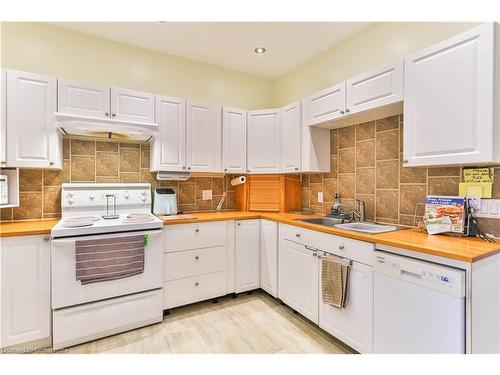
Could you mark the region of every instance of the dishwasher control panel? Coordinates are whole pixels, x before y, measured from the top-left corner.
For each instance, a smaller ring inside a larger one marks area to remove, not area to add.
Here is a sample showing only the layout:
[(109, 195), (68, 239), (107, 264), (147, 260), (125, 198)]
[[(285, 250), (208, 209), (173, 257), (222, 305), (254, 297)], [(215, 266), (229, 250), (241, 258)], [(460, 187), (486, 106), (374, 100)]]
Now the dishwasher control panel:
[(380, 251), (375, 251), (375, 260), (374, 271), (406, 281), (443, 292), (458, 297), (465, 297), (465, 271), (456, 268), (397, 255), (392, 254)]

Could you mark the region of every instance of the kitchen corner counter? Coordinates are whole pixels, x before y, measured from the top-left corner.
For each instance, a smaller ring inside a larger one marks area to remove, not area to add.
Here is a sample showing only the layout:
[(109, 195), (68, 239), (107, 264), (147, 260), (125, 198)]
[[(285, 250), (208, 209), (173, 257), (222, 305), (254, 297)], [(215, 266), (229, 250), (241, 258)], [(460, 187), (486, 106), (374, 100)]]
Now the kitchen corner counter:
[(12, 237), (16, 236), (37, 235), (50, 234), (50, 231), (59, 220), (60, 219), (47, 219), (45, 220), (28, 220), (24, 221), (4, 222), (0, 222), (0, 237)]
[[(286, 213), (236, 211), (223, 211), (221, 212), (205, 212), (174, 216), (164, 220), (164, 225), (170, 225), (231, 220), (264, 219), (312, 230), (359, 240), (413, 251), (471, 263), (500, 252), (500, 241), (489, 243), (476, 238), (460, 238), (443, 235), (436, 235), (432, 236), (410, 229), (406, 229), (373, 235), (353, 232), (335, 228), (330, 228), (314, 224), (297, 221), (296, 219), (312, 217), (318, 217), (318, 215), (305, 215)], [(0, 237), (7, 237), (49, 234), (52, 228), (58, 221), (57, 219), (9, 222), (0, 222)]]

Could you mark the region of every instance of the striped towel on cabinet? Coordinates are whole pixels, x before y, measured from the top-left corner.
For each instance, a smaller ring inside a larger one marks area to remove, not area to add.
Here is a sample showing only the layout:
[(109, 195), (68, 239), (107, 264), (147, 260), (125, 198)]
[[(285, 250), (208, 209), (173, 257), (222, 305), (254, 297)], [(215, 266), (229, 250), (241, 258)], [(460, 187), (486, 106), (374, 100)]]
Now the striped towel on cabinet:
[(76, 241), (76, 279), (82, 284), (86, 284), (104, 281), (124, 278), (139, 274), (144, 272), (144, 252), (145, 244), (144, 235), (83, 240)]

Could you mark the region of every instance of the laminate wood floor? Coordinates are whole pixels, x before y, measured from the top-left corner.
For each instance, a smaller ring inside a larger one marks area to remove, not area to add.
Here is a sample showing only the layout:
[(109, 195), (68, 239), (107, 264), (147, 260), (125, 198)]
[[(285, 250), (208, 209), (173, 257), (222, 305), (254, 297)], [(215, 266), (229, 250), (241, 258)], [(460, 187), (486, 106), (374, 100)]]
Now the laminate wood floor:
[(255, 291), (251, 294), (241, 294), (235, 299), (228, 297), (220, 298), (217, 304), (208, 301), (174, 309), (160, 323), (69, 348), (65, 353), (127, 353), (132, 354), (165, 353), (194, 354), (202, 353), (223, 354), (310, 353), (325, 354), (332, 353), (341, 354), (354, 353), (354, 351), (301, 316), (293, 313), (289, 307), (284, 306), (264, 292)]

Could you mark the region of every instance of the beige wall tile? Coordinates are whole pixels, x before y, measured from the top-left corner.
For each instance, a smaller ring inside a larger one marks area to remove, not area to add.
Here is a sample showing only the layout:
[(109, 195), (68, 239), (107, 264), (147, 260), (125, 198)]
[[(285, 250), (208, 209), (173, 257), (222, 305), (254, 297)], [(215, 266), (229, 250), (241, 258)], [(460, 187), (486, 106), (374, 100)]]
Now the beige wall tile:
[(44, 187), (43, 194), (43, 214), (61, 214), (61, 187)]
[(124, 148), (129, 149), (140, 149), (140, 144), (138, 143), (120, 143), (119, 145), (120, 149)]
[[(48, 170), (50, 169), (43, 170), (43, 186), (57, 186), (61, 185), (62, 181), (62, 177), (64, 172), (64, 168), (63, 166), (63, 170)], [(63, 162), (67, 163), (67, 160)]]
[(357, 194), (356, 198), (361, 200), (365, 202), (365, 220), (371, 221), (375, 221), (375, 194), (371, 195)]
[(310, 209), (313, 213), (319, 214), (322, 214), (323, 212), (323, 206), (321, 205), (312, 205), (311, 204)]
[(212, 195), (222, 195), (224, 190), (224, 182), (222, 178), (212, 178)]
[(303, 188), (301, 189), (302, 201), (302, 207), (305, 208), (309, 208), (310, 204), (309, 193), (310, 195), (309, 188)]
[(375, 168), (363, 168), (361, 169), (357, 169), (356, 174), (356, 194), (375, 194)]
[(95, 154), (95, 141), (80, 140), (76, 140), (74, 139), (72, 140), (71, 141), (71, 155), (79, 155), (94, 156)]
[(477, 219), (479, 228), (484, 232), (489, 233), (493, 235), (498, 238), (500, 238), (500, 221), (499, 219), (487, 218), (479, 218)]
[(346, 148), (354, 147), (355, 145), (355, 126), (349, 126), (351, 127), (347, 127), (339, 129), (339, 149)]
[(494, 176), (494, 180), (492, 192), (492, 197), (498, 199), (500, 198), (500, 167), (496, 167), (498, 168), (495, 168)]
[(141, 168), (150, 168), (150, 145), (148, 144), (141, 144)]
[(70, 157), (70, 140), (68, 139), (63, 139), (63, 159), (69, 159)]
[(3, 208), (1, 209), (0, 210), (0, 221), (9, 221), (13, 220), (13, 209), (11, 208)]
[(109, 176), (114, 177), (118, 176), (118, 153), (100, 152), (96, 152), (96, 176)]
[(119, 175), (119, 179), (120, 183), (137, 183), (141, 182), (141, 173), (137, 172), (132, 172), (134, 173), (120, 173)]
[(338, 154), (339, 142), (339, 130), (334, 130), (330, 132), (330, 144), (331, 142), (330, 151), (331, 155)]
[(334, 197), (337, 192), (337, 180), (335, 179), (324, 179), (323, 182), (323, 200), (326, 202), (332, 202), (334, 199)]
[(119, 181), (119, 177), (117, 176), (113, 177), (101, 176), (96, 176), (96, 183), (118, 183)]
[(303, 174), (302, 177), (302, 187), (309, 187), (310, 177), (310, 175), (308, 174)]
[(196, 199), (196, 211), (208, 211), (212, 210), (212, 200), (208, 200)]
[(227, 193), (226, 198), (224, 205), (226, 209), (235, 209), (236, 203), (235, 192), (233, 191)]
[(95, 157), (85, 156), (72, 156), (71, 161), (71, 182), (95, 182)]
[(373, 121), (365, 123), (357, 125), (356, 126), (356, 141), (371, 139), (375, 138), (375, 123), (376, 122)]
[(134, 149), (120, 148), (120, 172), (139, 172), (141, 164), (140, 161), (140, 149)]
[(459, 187), (460, 177), (428, 177), (428, 195), (449, 195), (453, 196), (458, 195)]
[(399, 194), (398, 190), (376, 190), (376, 220), (386, 219), (397, 220), (399, 219), (398, 209), (399, 201)]
[(43, 169), (20, 169), (19, 174), (19, 191), (24, 192), (41, 192), (43, 184)]
[(328, 178), (337, 178), (338, 172), (338, 159), (339, 159), (338, 155), (330, 155), (330, 172), (328, 173), (324, 173), (323, 175), (323, 179)]
[(145, 183), (150, 183), (152, 188), (154, 189), (159, 187), (159, 181), (155, 179), (156, 173), (154, 172), (150, 172), (150, 170), (148, 169), (142, 169), (141, 172), (141, 178), (140, 182)]
[(353, 148), (349, 149), (340, 149), (339, 152), (339, 173), (354, 173), (355, 171), (356, 159), (356, 150)]
[(184, 212), (192, 212), (196, 211), (196, 205), (194, 204), (179, 204), (178, 206), (178, 210)]
[(178, 200), (179, 204), (194, 204), (196, 195), (195, 192), (195, 184), (191, 183), (181, 182), (179, 182), (179, 193)]
[(97, 141), (96, 144), (96, 151), (114, 152), (118, 152), (119, 148), (117, 147), (119, 146), (117, 142)]
[(310, 174), (309, 177), (310, 183), (322, 183), (323, 177), (324, 176), (320, 173), (313, 173), (315, 174)]
[(210, 190), (212, 189), (211, 182), (211, 178), (196, 178), (195, 182), (196, 190), (196, 199), (202, 199), (203, 195), (203, 190)]
[(380, 160), (399, 159), (399, 130), (395, 130), (377, 134), (376, 151), (377, 155), (376, 159)]
[(310, 204), (311, 206), (315, 205), (317, 206), (322, 204), (318, 202), (318, 192), (322, 192), (323, 191), (323, 187), (322, 183), (311, 183), (310, 186), (309, 191), (310, 189), (310, 199), (309, 197)]
[(13, 209), (13, 220), (42, 219), (42, 192), (36, 193), (28, 193), (20, 192), (19, 196), (20, 200), (20, 206)]
[(374, 139), (369, 141), (357, 142), (356, 145), (356, 167), (368, 167), (375, 166), (375, 143)]
[(348, 174), (346, 175), (339, 175), (339, 193), (340, 197), (345, 199), (348, 198), (354, 199), (355, 195), (355, 174)]
[(399, 117), (400, 116), (396, 115), (387, 118), (376, 120), (376, 131), (378, 132), (396, 129), (400, 128), (399, 127)]
[(460, 172), (460, 167), (431, 167), (433, 168), (428, 168), (428, 176), (432, 177), (439, 176), (456, 176), (460, 177), (461, 173)]
[(395, 160), (391, 161), (385, 161), (377, 162), (377, 170), (376, 183), (377, 189), (398, 189), (399, 185), (399, 171), (400, 167), (399, 164), (399, 160)]
[(424, 203), (427, 195), (425, 185), (402, 185), (400, 189), (400, 214), (411, 215), (415, 214), (416, 204), (419, 203)]
[(404, 167), (402, 161), (400, 161), (400, 183), (427, 183), (427, 168), (413, 167)]

